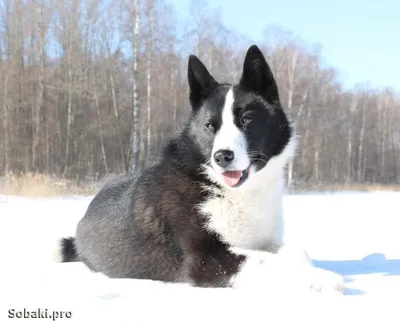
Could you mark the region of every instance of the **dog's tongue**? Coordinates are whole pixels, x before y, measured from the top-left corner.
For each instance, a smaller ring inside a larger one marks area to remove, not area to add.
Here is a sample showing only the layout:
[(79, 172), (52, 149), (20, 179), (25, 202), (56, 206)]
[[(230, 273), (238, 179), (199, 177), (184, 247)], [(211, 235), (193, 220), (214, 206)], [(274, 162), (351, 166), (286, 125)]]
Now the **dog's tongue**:
[(239, 181), (242, 175), (242, 171), (227, 171), (221, 174), (223, 175), (224, 180), (230, 187), (235, 186)]

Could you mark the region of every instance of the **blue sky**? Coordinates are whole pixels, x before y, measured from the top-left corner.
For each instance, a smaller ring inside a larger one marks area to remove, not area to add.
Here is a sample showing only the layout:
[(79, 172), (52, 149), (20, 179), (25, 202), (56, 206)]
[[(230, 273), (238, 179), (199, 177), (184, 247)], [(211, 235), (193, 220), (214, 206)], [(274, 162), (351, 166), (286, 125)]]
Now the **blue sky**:
[[(223, 23), (241, 33), (249, 36), (256, 42), (263, 39), (263, 31), (267, 25), (277, 25), (296, 34), (309, 44), (321, 44), (323, 57), (328, 64), (338, 68), (340, 73), (340, 79), (345, 87), (351, 87), (358, 83), (364, 83), (372, 87), (392, 87), (400, 92), (400, 0), (333, 0), (329, 1), (323, 0), (241, 0), (208, 0), (211, 7), (221, 7)], [(172, 2), (179, 13), (187, 14), (190, 0), (173, 0)]]

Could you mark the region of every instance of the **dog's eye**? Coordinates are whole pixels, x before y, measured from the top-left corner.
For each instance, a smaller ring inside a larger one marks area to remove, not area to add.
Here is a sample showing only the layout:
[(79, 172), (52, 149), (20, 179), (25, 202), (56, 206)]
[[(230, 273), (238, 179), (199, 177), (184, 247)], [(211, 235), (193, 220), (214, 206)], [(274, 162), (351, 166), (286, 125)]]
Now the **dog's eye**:
[(249, 116), (245, 116), (241, 118), (241, 122), (244, 126), (245, 125), (251, 122), (252, 120), (253, 119)]
[(206, 128), (210, 130), (210, 131), (214, 131), (214, 129), (213, 125), (209, 122), (205, 124)]

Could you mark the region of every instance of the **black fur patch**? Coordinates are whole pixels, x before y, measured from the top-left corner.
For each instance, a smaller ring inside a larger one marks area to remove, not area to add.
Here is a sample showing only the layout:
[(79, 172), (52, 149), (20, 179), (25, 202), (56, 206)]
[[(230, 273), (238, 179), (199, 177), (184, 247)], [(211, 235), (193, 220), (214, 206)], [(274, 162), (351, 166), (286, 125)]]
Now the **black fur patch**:
[(61, 241), (61, 250), (62, 262), (75, 262), (79, 261), (76, 249), (75, 242), (75, 238), (71, 237), (67, 237), (69, 238), (62, 238)]
[[(233, 107), (234, 119), (235, 125), (245, 133), (249, 152), (254, 153), (259, 153), (252, 155), (254, 159), (252, 163), (258, 171), (263, 168), (271, 158), (280, 154), (289, 142), (292, 136), (292, 129), (286, 116), (282, 108), (278, 105), (279, 101), (279, 97), (277, 93), (272, 98), (267, 98), (250, 92), (240, 84), (234, 87), (234, 102)], [(241, 123), (244, 117), (251, 118), (251, 121), (245, 124)]]

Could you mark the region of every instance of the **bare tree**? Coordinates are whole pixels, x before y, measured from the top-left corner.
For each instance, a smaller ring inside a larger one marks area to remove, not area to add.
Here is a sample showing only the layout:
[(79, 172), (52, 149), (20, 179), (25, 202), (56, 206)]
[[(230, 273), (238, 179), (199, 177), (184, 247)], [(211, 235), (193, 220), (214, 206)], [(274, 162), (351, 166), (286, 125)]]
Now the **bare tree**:
[[(136, 171), (153, 162), (158, 151), (172, 133), (179, 129), (189, 113), (188, 90), (186, 77), (187, 54), (196, 53), (219, 81), (235, 82), (240, 78), (244, 53), (252, 41), (223, 25), (220, 10), (213, 10), (206, 0), (192, 2), (190, 19), (182, 21), (171, 4), (164, 0), (2, 0), (0, 6), (0, 174), (36, 172), (81, 180), (88, 178), (98, 179), (107, 174)], [(282, 105), (294, 123), (300, 140), (297, 154), (288, 167), (288, 179), (293, 189), (320, 188), (341, 184), (379, 183), (386, 184), (400, 183), (400, 94), (393, 89), (375, 89), (364, 85), (345, 92), (341, 87), (336, 69), (322, 64), (321, 48), (306, 43), (295, 35), (276, 26), (267, 28), (264, 41), (259, 42), (276, 78), (280, 92)]]
[(139, 87), (140, 77), (139, 63), (141, 52), (140, 54), (141, 20), (141, 0), (133, 0), (133, 7), (130, 1), (125, 1), (125, 7), (129, 13), (127, 27), (128, 25), (128, 33), (131, 44), (131, 48), (133, 56), (132, 59), (132, 112), (133, 120), (132, 118), (131, 147), (131, 155), (130, 170), (137, 171), (140, 169), (141, 156), (141, 135), (140, 120), (141, 114), (140, 91)]
[(153, 13), (153, 0), (147, 0), (147, 25), (148, 31), (146, 48), (147, 46), (147, 156), (150, 156), (151, 150), (151, 87), (152, 65), (152, 45)]

